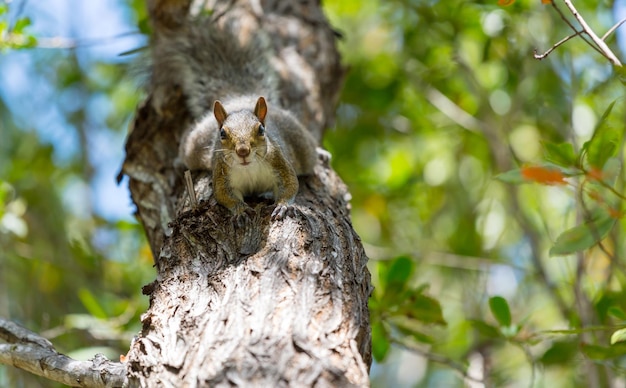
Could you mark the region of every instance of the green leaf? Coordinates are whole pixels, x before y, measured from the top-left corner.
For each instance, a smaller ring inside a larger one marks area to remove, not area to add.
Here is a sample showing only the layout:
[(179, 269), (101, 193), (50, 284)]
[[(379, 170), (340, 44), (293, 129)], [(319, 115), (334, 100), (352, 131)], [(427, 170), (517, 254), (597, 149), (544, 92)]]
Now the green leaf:
[(513, 184), (517, 184), (528, 183), (528, 181), (523, 178), (521, 174), (521, 169), (514, 169), (494, 176), (494, 179), (496, 179), (503, 182)]
[(613, 123), (610, 116), (616, 101), (613, 101), (606, 110), (597, 124), (591, 139), (582, 147), (586, 151), (588, 163), (595, 168), (602, 169), (609, 158), (616, 156), (623, 134), (623, 129), (621, 122)]
[(577, 163), (577, 157), (572, 144), (566, 142), (562, 143), (542, 142), (545, 152), (545, 156), (546, 160), (558, 165), (565, 167), (574, 167)]
[(152, 28), (150, 23), (149, 18), (146, 17), (141, 19), (138, 23), (138, 27), (140, 32), (146, 35), (150, 35), (152, 32)]
[(380, 362), (384, 360), (390, 348), (390, 345), (388, 337), (388, 333), (382, 321), (378, 321), (372, 325), (372, 353), (376, 361)]
[(381, 285), (383, 288), (383, 299), (388, 301), (397, 303), (398, 302), (393, 300), (407, 288), (407, 284), (413, 273), (415, 265), (414, 261), (408, 257), (404, 256), (400, 256), (392, 261), (391, 263), (380, 263), (383, 265), (379, 268), (381, 279)]
[(607, 185), (613, 186), (617, 177), (621, 171), (622, 163), (618, 158), (612, 157), (607, 160), (604, 165), (602, 171), (603, 180)]
[(435, 342), (434, 338), (420, 331), (413, 331), (408, 334), (412, 337), (412, 338), (419, 342), (429, 344), (434, 344)]
[(25, 18), (18, 19), (13, 28), (13, 33), (17, 33), (18, 34), (23, 32), (24, 28), (25, 28), (30, 25), (31, 25), (31, 19), (27, 17), (23, 17)]
[(592, 345), (583, 343), (581, 346), (582, 353), (589, 358), (593, 360), (599, 360), (599, 361), (617, 358), (622, 356), (626, 354), (626, 346), (623, 342), (619, 342), (609, 347), (605, 347), (596, 345)]
[(610, 352), (609, 348), (599, 346), (595, 345), (583, 344), (581, 346), (582, 353), (589, 358), (593, 360), (604, 360), (610, 358)]
[(544, 366), (561, 365), (566, 364), (572, 360), (578, 352), (578, 343), (575, 341), (555, 341), (552, 345), (548, 350), (546, 350), (539, 360)]
[(611, 336), (610, 341), (611, 345), (613, 345), (619, 342), (623, 342), (626, 341), (626, 328), (622, 328), (622, 329), (615, 331)]
[(398, 316), (394, 317), (390, 317), (389, 322), (397, 328), (400, 332), (404, 334), (412, 337), (419, 342), (431, 344), (435, 343), (434, 338), (422, 332), (423, 324), (414, 319), (409, 318), (402, 316)]
[(511, 315), (508, 303), (505, 299), (499, 296), (494, 296), (489, 299), (489, 306), (492, 313), (500, 325), (507, 327), (511, 325)]
[(612, 306), (610, 307), (609, 307), (607, 313), (621, 320), (626, 320), (626, 312), (623, 311), (620, 307), (616, 306)]
[(420, 294), (411, 297), (412, 303), (404, 306), (400, 312), (404, 312), (409, 317), (425, 323), (431, 323), (443, 325), (446, 325), (446, 321), (443, 317), (441, 305), (436, 299)]
[(86, 288), (81, 288), (78, 292), (78, 296), (84, 306), (89, 312), (91, 314), (96, 317), (101, 318), (107, 318), (107, 314), (101, 306), (93, 294)]
[(411, 276), (413, 272), (414, 268), (414, 262), (409, 258), (405, 256), (400, 256), (394, 260), (388, 270), (386, 279), (388, 287), (404, 287)]
[(614, 66), (613, 69), (615, 72), (619, 80), (622, 84), (626, 85), (626, 68), (623, 67), (625, 66)]
[(479, 320), (470, 319), (468, 321), (480, 334), (489, 339), (502, 338), (502, 334), (498, 328), (483, 321)]
[(590, 248), (605, 237), (609, 233), (616, 221), (615, 219), (605, 214), (598, 216), (586, 223), (572, 228), (562, 233), (557, 239), (554, 245), (549, 252), (550, 256), (565, 255)]

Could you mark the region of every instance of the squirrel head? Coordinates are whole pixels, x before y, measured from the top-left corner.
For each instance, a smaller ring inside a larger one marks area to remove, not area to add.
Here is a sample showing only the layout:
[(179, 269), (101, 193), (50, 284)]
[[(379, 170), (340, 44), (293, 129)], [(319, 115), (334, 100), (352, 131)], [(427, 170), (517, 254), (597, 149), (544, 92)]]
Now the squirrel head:
[(267, 146), (265, 134), (265, 119), (267, 112), (267, 106), (264, 97), (259, 97), (253, 112), (246, 109), (240, 110), (228, 114), (220, 101), (216, 100), (214, 104), (214, 115), (218, 124), (221, 147), (225, 157), (233, 162), (244, 166), (256, 161), (257, 157), (263, 158), (267, 151)]

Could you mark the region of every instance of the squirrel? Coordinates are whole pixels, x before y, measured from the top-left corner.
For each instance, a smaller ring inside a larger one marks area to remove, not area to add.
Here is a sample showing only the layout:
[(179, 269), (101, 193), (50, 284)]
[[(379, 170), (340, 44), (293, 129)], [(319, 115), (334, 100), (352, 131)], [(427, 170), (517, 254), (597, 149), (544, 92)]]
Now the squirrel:
[(243, 42), (237, 36), (235, 26), (200, 25), (192, 23), (183, 34), (176, 37), (161, 37), (153, 49), (153, 98), (158, 108), (171, 86), (179, 86), (185, 95), (188, 109), (197, 121), (184, 132), (179, 148), (179, 158), (189, 170), (208, 170), (212, 172), (214, 196), (217, 202), (230, 210), (238, 224), (255, 211), (243, 201), (246, 196), (272, 193), (276, 205), (271, 216), (271, 220), (280, 220), (293, 211), (293, 203), (299, 188), (298, 176), (312, 174), (319, 154), (326, 158), (330, 155), (317, 147), (317, 141), (296, 117), (278, 104), (278, 75), (267, 56), (270, 46), (261, 34), (256, 34)]

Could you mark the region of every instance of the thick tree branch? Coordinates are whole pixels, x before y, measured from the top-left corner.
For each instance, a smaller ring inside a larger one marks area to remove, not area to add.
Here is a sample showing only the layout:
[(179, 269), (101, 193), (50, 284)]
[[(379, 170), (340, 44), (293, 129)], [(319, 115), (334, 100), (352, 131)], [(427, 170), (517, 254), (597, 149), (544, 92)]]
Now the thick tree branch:
[[(185, 180), (176, 163), (181, 136), (192, 120), (186, 104), (186, 89), (166, 78), (159, 81), (168, 93), (158, 112), (150, 99), (138, 109), (133, 129), (127, 141), (123, 173), (129, 176), (131, 193), (155, 256), (156, 280), (142, 290), (150, 297), (150, 308), (142, 317), (142, 331), (128, 353), (130, 386), (367, 386), (372, 351), (367, 302), (371, 288), (365, 253), (349, 219), (349, 194), (346, 187), (322, 158), (316, 167), (314, 176), (301, 177), (295, 203), (297, 213), (278, 222), (269, 220), (273, 207), (267, 200), (249, 198), (247, 203), (256, 210), (243, 225), (232, 224), (229, 210), (217, 204), (212, 193), (212, 175), (196, 170), (185, 190)], [(293, 1), (281, 0), (236, 0), (208, 2), (210, 16), (194, 17), (201, 10), (185, 0), (149, 0), (148, 7), (154, 31), (152, 46), (155, 53), (167, 39), (184, 39), (189, 23), (206, 23), (206, 28), (234, 25), (241, 39), (252, 34), (267, 34), (271, 47), (267, 48), (272, 70), (277, 76), (277, 104), (287, 108), (319, 140), (332, 122), (344, 72), (335, 43), (335, 35), (321, 11), (318, 0)], [(189, 199), (195, 196), (198, 204), (194, 206)], [(205, 96), (214, 100), (222, 96)]]
[(0, 318), (0, 338), (8, 344), (0, 344), (0, 364), (11, 365), (29, 372), (69, 386), (82, 387), (122, 387), (126, 382), (126, 365), (118, 362), (111, 362), (99, 353), (91, 361), (78, 361), (57, 352), (52, 344), (46, 339), (29, 330), (22, 327), (11, 321)]

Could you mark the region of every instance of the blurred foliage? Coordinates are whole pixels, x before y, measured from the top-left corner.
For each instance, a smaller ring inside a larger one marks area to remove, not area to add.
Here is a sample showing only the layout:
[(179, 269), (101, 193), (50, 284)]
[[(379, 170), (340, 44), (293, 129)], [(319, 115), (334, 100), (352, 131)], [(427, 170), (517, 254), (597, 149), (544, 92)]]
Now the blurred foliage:
[[(624, 128), (626, 101), (623, 97), (623, 72), (576, 36), (538, 62), (532, 52), (542, 53), (572, 32), (548, 1), (326, 0), (325, 11), (343, 37), (339, 45), (349, 70), (338, 112), (336, 128), (329, 129), (324, 144), (333, 154), (333, 166), (351, 188), (353, 222), (367, 249), (375, 289), (370, 302), (374, 363), (372, 373), (372, 386), (508, 386), (603, 387), (624, 382), (626, 367), (626, 312), (624, 242)], [(99, 161), (91, 144), (107, 134), (121, 133), (140, 98), (127, 75), (127, 60), (87, 60), (79, 49), (47, 51), (28, 50), (34, 69), (53, 91), (44, 103), (57, 109), (63, 122), (56, 134), (79, 143), (74, 152), (47, 137), (20, 113), (8, 111), (9, 101), (0, 101), (0, 313), (50, 337), (60, 349), (80, 358), (104, 351), (109, 357), (124, 353), (148, 302), (137, 291), (153, 277), (150, 254), (136, 222), (107, 218), (90, 202)], [(10, 12), (4, 3), (0, 7), (0, 50), (15, 55), (15, 49), (40, 45), (31, 29), (38, 20)], [(578, 0), (573, 3), (600, 36), (617, 21), (615, 14), (621, 2)], [(148, 31), (142, 0), (123, 2), (129, 25), (144, 33)], [(0, 385), (20, 386), (48, 385), (0, 366)], [(626, 60), (616, 38), (614, 33), (605, 39), (620, 59)]]
[[(539, 61), (533, 58), (533, 52), (542, 53), (572, 32), (549, 2), (533, 1), (328, 1), (325, 6), (332, 24), (345, 35), (339, 46), (350, 69), (339, 108), (336, 127), (328, 132), (324, 145), (333, 153), (333, 165), (353, 192), (353, 222), (366, 247), (376, 288), (370, 302), (375, 363), (372, 369), (372, 386), (462, 386), (480, 381), (496, 386), (600, 387), (624, 381), (626, 354), (623, 346), (625, 317), (623, 214), (624, 207), (623, 136), (626, 109), (619, 69), (576, 36)], [(574, 1), (574, 5), (600, 37), (617, 22), (612, 2)], [(626, 60), (613, 33), (605, 40), (621, 60)], [(571, 23), (577, 24), (562, 1), (555, 1)], [(430, 318), (441, 309), (443, 315), (434, 321)]]
[[(60, 37), (73, 43), (71, 48), (51, 50), (38, 47), (41, 41), (35, 37), (50, 35), (30, 29), (49, 18), (34, 4), (0, 2), (0, 63), (2, 67), (0, 104), (0, 316), (11, 319), (50, 339), (61, 352), (85, 361), (99, 352), (114, 360), (127, 352), (132, 338), (140, 329), (139, 315), (147, 309), (148, 299), (140, 293), (141, 287), (154, 279), (152, 256), (141, 229), (130, 213), (124, 218), (113, 217), (97, 209), (94, 192), (101, 163), (114, 163), (118, 171), (123, 160), (101, 160), (112, 138), (120, 139), (120, 157), (128, 123), (140, 98), (139, 89), (128, 74), (129, 65), (116, 58), (109, 60), (91, 58), (90, 45), (102, 44), (96, 41), (87, 45), (68, 36)], [(0, 387), (52, 387), (57, 385), (14, 368), (0, 366)], [(133, 1), (133, 8), (127, 10), (129, 29), (137, 29), (137, 19), (144, 11), (142, 1)], [(11, 84), (17, 82), (20, 73), (10, 70), (15, 63), (27, 75), (18, 88), (32, 93), (15, 96), (10, 94)], [(129, 203), (131, 198), (126, 193), (119, 201)], [(115, 174), (101, 178), (114, 183)]]
[(19, 49), (36, 47), (37, 41), (36, 37), (31, 33), (27, 33), (27, 27), (32, 23), (29, 17), (18, 17), (12, 25), (11, 25), (7, 16), (9, 9), (8, 3), (0, 3), (0, 53), (8, 49)]

